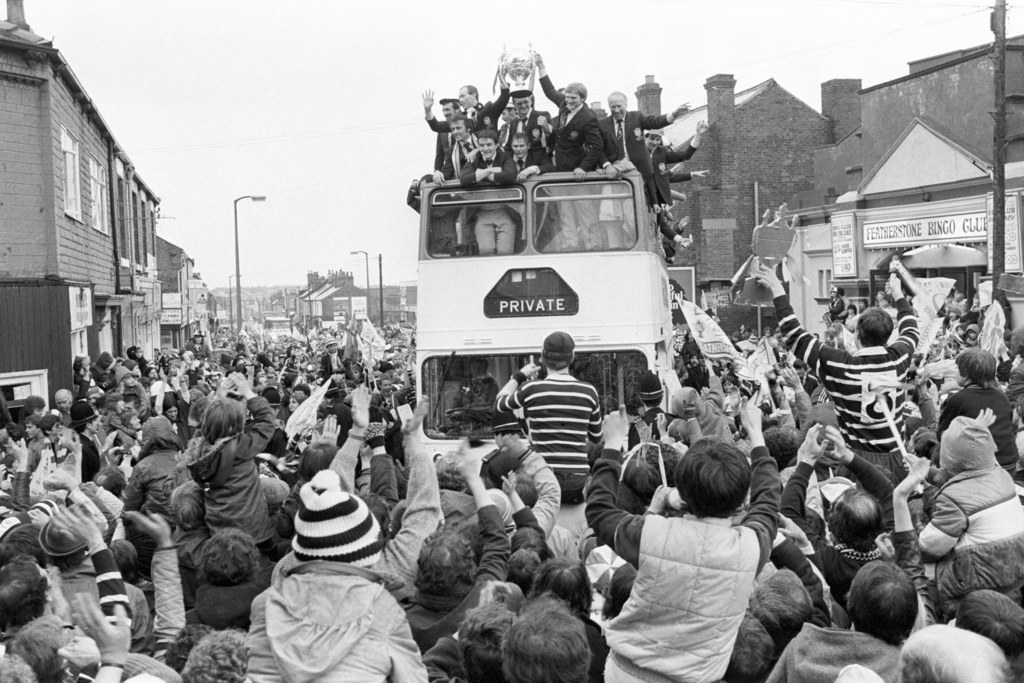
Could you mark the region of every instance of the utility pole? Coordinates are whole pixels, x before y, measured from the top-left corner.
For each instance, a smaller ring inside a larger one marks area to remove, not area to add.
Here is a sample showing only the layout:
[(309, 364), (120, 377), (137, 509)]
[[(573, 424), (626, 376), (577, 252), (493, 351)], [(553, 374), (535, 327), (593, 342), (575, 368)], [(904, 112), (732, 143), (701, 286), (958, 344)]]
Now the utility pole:
[(382, 255), (378, 254), (379, 280), (379, 286), (378, 290), (379, 296), (379, 310), (380, 318), (379, 323), (382, 328), (384, 325), (384, 295), (382, 269)]
[(994, 54), (994, 106), (993, 167), (992, 171), (993, 191), (993, 207), (991, 231), (992, 237), (992, 267), (993, 298), (1005, 307), (1006, 303), (1005, 295), (999, 288), (999, 280), (1005, 269), (1005, 159), (1006, 137), (1006, 98), (1005, 93), (1006, 71), (1006, 0), (996, 0), (991, 17), (991, 28), (994, 34), (993, 50)]

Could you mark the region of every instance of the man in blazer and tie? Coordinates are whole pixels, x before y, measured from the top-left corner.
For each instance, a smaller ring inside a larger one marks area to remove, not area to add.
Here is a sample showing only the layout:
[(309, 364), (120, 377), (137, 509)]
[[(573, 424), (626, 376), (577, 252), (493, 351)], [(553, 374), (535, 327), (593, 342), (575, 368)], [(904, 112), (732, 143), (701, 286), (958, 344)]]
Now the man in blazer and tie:
[[(553, 85), (541, 56), (535, 53), (535, 60), (544, 94), (559, 108), (553, 131), (554, 166), (556, 171), (573, 173), (577, 181), (584, 181), (587, 172), (598, 170), (603, 145), (596, 115), (586, 104), (587, 88), (579, 82), (569, 83), (561, 93)], [(597, 232), (599, 199), (582, 199), (562, 202), (559, 206), (559, 226), (551, 232), (541, 234), (540, 247), (543, 252), (588, 251), (603, 248)], [(594, 188), (580, 187), (574, 192), (582, 196), (592, 192)]]
[[(443, 172), (446, 156), (450, 153), (452, 142), (452, 134), (449, 132), (437, 132), (436, 136), (435, 157), (433, 169), (434, 181), (440, 183), (443, 179)], [(453, 98), (446, 98), (440, 100), (442, 111), (445, 121), (449, 123), (458, 111), (458, 100)]]
[[(507, 185), (516, 181), (516, 166), (508, 153), (498, 145), (498, 134), (492, 130), (484, 130), (477, 133), (478, 149), (471, 154), (471, 159), (462, 169), (461, 184), (466, 187), (485, 185)], [(483, 255), (513, 253), (521, 219), (509, 205), (495, 204), (479, 208), (473, 216), (472, 221), (477, 248), (476, 253)]]
[(515, 167), (517, 180), (522, 181), (532, 176), (554, 171), (554, 166), (544, 149), (532, 149), (526, 134), (516, 133), (512, 135), (511, 146), (512, 150), (511, 159)]
[[(484, 104), (479, 103), (479, 92), (476, 86), (470, 85), (463, 86), (459, 91), (458, 100), (464, 114), (472, 122), (471, 129), (474, 133), (487, 128), (497, 130), (500, 123), (500, 118), (509, 102), (510, 96), (509, 86), (499, 71), (498, 76), (500, 84), (500, 91), (499, 96), (495, 101)], [(436, 121), (432, 110), (433, 102), (432, 91), (427, 91), (424, 96), (425, 117), (429, 127), (436, 132), (447, 132), (451, 131), (449, 121)]]
[(448, 180), (457, 179), (461, 177), (463, 167), (468, 163), (472, 151), (477, 148), (476, 136), (471, 133), (472, 122), (465, 115), (457, 114), (450, 123), (453, 137), (453, 142), (450, 152), (447, 156), (442, 172), (443, 179)]
[(519, 90), (511, 92), (511, 97), (515, 115), (510, 123), (510, 135), (505, 145), (507, 151), (512, 151), (512, 140), (516, 134), (523, 134), (528, 141), (531, 152), (535, 150), (541, 150), (546, 154), (550, 154), (549, 148), (551, 124), (552, 119), (548, 112), (536, 110), (534, 106), (534, 95), (528, 90)]
[(601, 164), (608, 178), (615, 178), (621, 173), (635, 168), (643, 178), (649, 206), (654, 207), (655, 201), (654, 182), (650, 151), (646, 148), (644, 132), (653, 129), (661, 129), (672, 123), (677, 117), (689, 110), (683, 105), (667, 115), (646, 116), (637, 111), (627, 111), (627, 96), (620, 92), (613, 92), (608, 98), (610, 116), (599, 121), (599, 128), (602, 134), (603, 144)]

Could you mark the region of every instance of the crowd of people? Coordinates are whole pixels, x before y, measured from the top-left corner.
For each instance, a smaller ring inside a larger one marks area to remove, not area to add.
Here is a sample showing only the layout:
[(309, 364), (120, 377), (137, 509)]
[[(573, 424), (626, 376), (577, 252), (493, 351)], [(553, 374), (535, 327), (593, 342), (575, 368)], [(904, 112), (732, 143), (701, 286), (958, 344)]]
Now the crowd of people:
[(1021, 679), (1024, 648), (1024, 508), (1021, 499), (1022, 342), (1009, 364), (968, 343), (952, 358), (954, 376), (924, 371), (916, 316), (895, 275), (888, 285), (896, 315), (876, 306), (856, 314), (855, 349), (829, 344), (800, 324), (773, 269), (761, 268), (756, 278), (774, 294), (781, 362), (764, 390), (705, 360), (676, 391), (650, 370), (638, 382), (636, 410), (602, 414), (605, 397), (571, 374), (576, 342), (563, 331), (546, 336), (539, 355), (494, 392), (493, 442), (433, 452), (421, 430), (429, 401), (416, 398), (401, 347), (371, 364), (347, 341), (324, 334), (314, 344), (286, 347), (241, 342), (222, 359), (198, 336), (184, 352), (149, 361), (139, 351), (81, 359), (50, 412), (43, 396), (26, 399), (15, 418), (3, 407), (3, 494), (0, 500), (0, 681), (448, 681), (528, 683), (656, 681), (925, 681), (994, 683)]
[[(462, 187), (508, 185), (544, 173), (565, 172), (582, 181), (588, 173), (597, 172), (612, 180), (629, 171), (637, 171), (643, 178), (645, 198), (664, 240), (667, 255), (692, 243), (681, 234), (681, 223), (672, 220), (670, 211), (679, 193), (673, 194), (670, 184), (708, 175), (706, 170), (685, 171), (681, 164), (695, 154), (708, 127), (700, 122), (694, 134), (682, 149), (672, 149), (665, 139), (664, 129), (689, 110), (684, 105), (666, 115), (648, 115), (628, 110), (626, 94), (616, 91), (607, 96), (609, 115), (602, 118), (587, 104), (588, 90), (582, 83), (572, 82), (562, 88), (555, 88), (541, 54), (534, 54), (540, 85), (546, 98), (557, 108), (554, 114), (537, 108), (535, 95), (528, 89), (512, 91), (499, 70), (500, 95), (492, 102), (482, 103), (477, 86), (462, 86), (456, 98), (440, 98), (443, 120), (435, 119), (433, 90), (424, 92), (423, 103), (427, 124), (436, 135), (433, 172), (413, 181), (407, 202), (418, 211), (421, 185), (426, 182), (458, 181)], [(515, 216), (497, 216), (497, 220), (477, 221), (469, 243), (453, 245), (451, 254), (512, 254), (515, 246)], [(595, 207), (581, 201), (562, 219), (565, 224), (555, 238), (595, 229), (598, 220)]]

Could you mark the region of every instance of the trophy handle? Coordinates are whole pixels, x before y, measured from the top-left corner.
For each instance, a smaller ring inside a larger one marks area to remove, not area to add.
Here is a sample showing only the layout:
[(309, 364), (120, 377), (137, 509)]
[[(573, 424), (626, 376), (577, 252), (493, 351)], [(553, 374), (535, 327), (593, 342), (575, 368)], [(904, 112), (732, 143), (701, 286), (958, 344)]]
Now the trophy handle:
[(529, 50), (531, 57), (531, 64), (530, 88), (531, 93), (534, 89), (536, 71), (536, 53), (532, 47), (532, 42), (528, 43)]

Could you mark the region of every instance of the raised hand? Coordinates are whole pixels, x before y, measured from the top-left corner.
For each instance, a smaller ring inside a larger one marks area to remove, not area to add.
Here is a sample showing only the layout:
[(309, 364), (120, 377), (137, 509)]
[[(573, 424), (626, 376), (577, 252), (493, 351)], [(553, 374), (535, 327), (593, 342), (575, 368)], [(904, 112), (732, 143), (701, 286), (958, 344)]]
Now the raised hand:
[(908, 498), (925, 480), (928, 474), (931, 464), (927, 458), (918, 458), (912, 455), (910, 455), (907, 463), (909, 471), (907, 476), (898, 484), (894, 490), (894, 495), (901, 495)]
[(481, 480), (480, 472), (482, 463), (482, 454), (474, 453), (471, 449), (468, 440), (463, 439), (456, 457), (457, 468), (460, 473), (468, 484)]
[(748, 435), (762, 435), (762, 413), (756, 401), (742, 397), (741, 401), (739, 415), (741, 424), (744, 428)]
[(996, 419), (994, 412), (991, 408), (984, 408), (975, 419), (979, 423), (984, 427), (989, 428), (995, 423)]
[(853, 460), (854, 456), (853, 452), (846, 443), (841, 431), (835, 426), (829, 425), (824, 427), (825, 437), (834, 447), (834, 458), (841, 464), (848, 466)]
[(370, 392), (366, 385), (360, 385), (351, 393), (352, 399), (351, 410), (353, 421), (353, 426), (364, 430), (368, 427), (369, 423)]
[(329, 414), (324, 420), (322, 427), (321, 433), (318, 438), (318, 442), (325, 443), (336, 444), (340, 433), (340, 429), (338, 425), (337, 416), (333, 414)]
[(771, 290), (773, 296), (780, 296), (785, 294), (785, 290), (783, 286), (776, 275), (774, 267), (767, 266), (759, 262), (758, 268), (754, 275), (754, 279), (760, 284)]
[(422, 96), (423, 106), (425, 111), (429, 113), (434, 105), (434, 92), (431, 90), (425, 90)]
[(625, 406), (621, 405), (617, 411), (604, 416), (603, 429), (606, 447), (615, 450), (621, 450), (625, 443), (629, 432), (629, 422)]
[(118, 603), (114, 607), (114, 624), (109, 623), (102, 612), (97, 598), (88, 593), (78, 593), (73, 596), (75, 622), (95, 643), (99, 651), (101, 663), (106, 663), (123, 667), (127, 658), (131, 642), (131, 624), (124, 606)]
[(819, 441), (824, 430), (824, 426), (819, 424), (814, 426), (809, 429), (805, 438), (798, 451), (798, 461), (802, 463), (807, 463), (814, 466), (825, 452), (826, 446), (824, 441)]
[(48, 523), (53, 524), (55, 528), (75, 537), (87, 545), (90, 553), (105, 546), (101, 531), (84, 505), (75, 505), (59, 509)]
[(164, 517), (154, 513), (147, 516), (139, 512), (130, 511), (123, 514), (123, 518), (152, 538), (156, 543), (156, 548), (166, 548), (173, 545), (172, 534), (170, 526)]
[(425, 418), (429, 411), (429, 400), (425, 397), (416, 402), (418, 403), (411, 419), (404, 421), (402, 425), (402, 432), (407, 435), (416, 433), (420, 428)]

